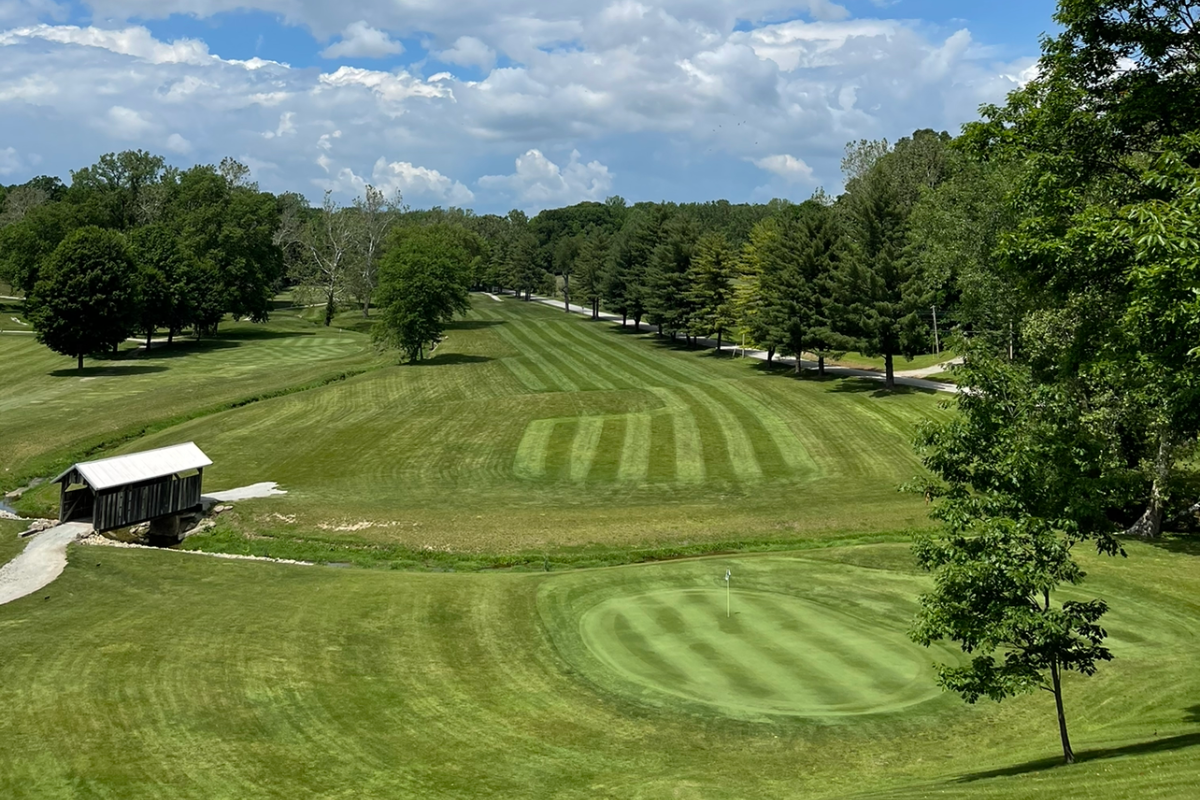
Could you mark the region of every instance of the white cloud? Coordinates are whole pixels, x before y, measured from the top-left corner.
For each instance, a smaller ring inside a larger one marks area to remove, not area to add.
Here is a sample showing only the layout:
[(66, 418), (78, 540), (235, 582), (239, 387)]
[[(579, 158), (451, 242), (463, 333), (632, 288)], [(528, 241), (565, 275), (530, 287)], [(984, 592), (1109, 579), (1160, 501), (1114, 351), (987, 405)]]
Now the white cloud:
[(370, 181), (361, 177), (348, 168), (341, 169), (334, 180), (316, 182), (323, 188), (327, 188), (347, 194), (360, 195), (369, 183), (389, 196), (399, 191), (405, 199), (420, 199), (423, 203), (453, 206), (466, 206), (476, 197), (467, 187), (436, 170), (401, 161), (388, 162), (386, 158), (380, 157), (374, 164)]
[(116, 139), (130, 141), (135, 141), (154, 130), (156, 125), (136, 110), (121, 106), (112, 106), (103, 118), (97, 121), (98, 125)]
[(39, 39), (50, 42), (100, 48), (119, 54), (133, 56), (155, 64), (172, 63), (204, 64), (214, 59), (204, 42), (190, 39), (182, 39), (167, 43), (155, 39), (148, 29), (139, 26), (120, 29), (103, 29), (94, 27), (58, 26), (41, 24), (7, 31), (0, 33), (0, 45), (12, 45), (23, 39)]
[(778, 154), (752, 160), (754, 164), (761, 169), (775, 174), (790, 182), (799, 182), (810, 183), (814, 182), (814, 170), (801, 159), (787, 154)]
[[(131, 146), (162, 149), (174, 130), (187, 137), (191, 158), (214, 163), (230, 152), (274, 166), (263, 179), (264, 189), (295, 189), (340, 175), (346, 165), (374, 165), (381, 154), (404, 154), (393, 180), (409, 182), (411, 196), (441, 203), (459, 202), (470, 185), (482, 210), (497, 210), (514, 200), (528, 207), (602, 197), (615, 190), (636, 200), (688, 195), (690, 174), (723, 160), (753, 164), (779, 178), (837, 187), (839, 158), (848, 139), (906, 136), (919, 126), (956, 130), (984, 102), (996, 102), (1036, 73), (1033, 58), (997, 63), (967, 30), (935, 38), (919, 22), (847, 18), (843, 7), (811, 1), (805, 18), (735, 30), (737, 20), (781, 19), (791, 13), (785, 0), (616, 0), (599, 4), (573, 0), (516, 6), (513, 0), (462, 0), (442, 3), (359, 0), (340, 5), (288, 0), (288, 19), (327, 37), (364, 20), (394, 36), (427, 36), (431, 60), (388, 72), (334, 64), (327, 72), (268, 61), (221, 58), (199, 40), (158, 41), (145, 28), (118, 22), (111, 28), (39, 24), (0, 32), (0, 118), (9, 121), (7, 145), (44, 154), (43, 169), (62, 175), (106, 151)], [(96, 0), (95, 19), (187, 13), (204, 17), (229, 0)], [(482, 68), (487, 77), (470, 81), (442, 71), (442, 63)], [(545, 156), (575, 151), (606, 154), (602, 163)], [(261, 8), (267, 0), (238, 1), (238, 7)], [(419, 172), (436, 166), (441, 179)], [(27, 164), (12, 179), (31, 175)]]
[(191, 152), (193, 148), (192, 143), (178, 133), (172, 133), (167, 139), (165, 143), (166, 148), (171, 151), (178, 154), (185, 155)]
[(16, 149), (10, 146), (0, 149), (0, 175), (8, 175), (17, 171), (25, 166)]
[(476, 66), (485, 71), (490, 71), (496, 62), (496, 54), (494, 50), (478, 38), (470, 36), (460, 36), (451, 48), (436, 53), (437, 59), (445, 63), (463, 66)]
[(350, 24), (343, 29), (340, 41), (328, 46), (319, 53), (325, 59), (350, 58), (380, 58), (405, 52), (402, 44), (390, 38), (386, 32), (369, 26), (365, 21), (360, 20)]
[(288, 111), (281, 114), (278, 125), (274, 131), (266, 131), (261, 134), (264, 139), (280, 138), (287, 135), (294, 134), (296, 129), (293, 121), (294, 115), (293, 111)]
[(507, 192), (526, 205), (538, 208), (576, 203), (585, 200), (599, 200), (604, 198), (612, 188), (613, 178), (606, 166), (597, 161), (583, 163), (577, 150), (572, 152), (568, 164), (562, 169), (536, 149), (532, 149), (516, 159), (514, 173), (506, 176), (483, 176), (478, 182), (481, 187)]
[(421, 79), (402, 69), (392, 72), (374, 71), (346, 66), (342, 66), (333, 73), (321, 74), (319, 80), (321, 89), (340, 89), (361, 87), (369, 90), (382, 100), (391, 105), (402, 104), (404, 100), (415, 97), (432, 98), (453, 98), (453, 90), (449, 87), (443, 86), (441, 82), (433, 83)]

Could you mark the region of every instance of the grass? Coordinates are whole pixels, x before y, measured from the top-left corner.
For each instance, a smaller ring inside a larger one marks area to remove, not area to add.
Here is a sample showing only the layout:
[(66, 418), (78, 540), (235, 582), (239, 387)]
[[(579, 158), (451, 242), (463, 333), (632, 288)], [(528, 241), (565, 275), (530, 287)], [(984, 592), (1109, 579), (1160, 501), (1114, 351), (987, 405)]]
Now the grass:
[[(1080, 765), (1054, 766), (1058, 745), (1051, 700), (1042, 693), (999, 704), (967, 705), (932, 690), (929, 663), (937, 654), (911, 651), (899, 635), (923, 582), (902, 545), (858, 546), (566, 573), (434, 575), (231, 562), (172, 553), (74, 547), (65, 574), (44, 592), (0, 608), (0, 797), (24, 798), (535, 797), (913, 797), (1000, 798), (1181, 797), (1200, 781), (1200, 677), (1194, 668), (1200, 587), (1194, 553), (1133, 543), (1126, 563), (1088, 557), (1088, 590), (1108, 599), (1113, 609), (1107, 622), (1116, 659), (1093, 678), (1067, 680), (1067, 706)], [(735, 575), (734, 626), (722, 627), (724, 569)], [(617, 630), (614, 614), (624, 614), (632, 630), (662, 632), (642, 642)], [(908, 697), (905, 709), (889, 708), (886, 684)], [(705, 681), (722, 681), (732, 692), (714, 697)], [(798, 675), (772, 665), (795, 656)], [(830, 633), (847, 638), (845, 651), (829, 646)], [(780, 697), (790, 708), (750, 708)], [(671, 668), (683, 671), (683, 681), (663, 681)]]
[[(898, 372), (932, 367), (950, 361), (956, 357), (956, 352), (946, 349), (939, 353), (919, 354), (909, 361), (902, 356), (895, 356), (894, 361), (894, 369)], [(840, 359), (827, 361), (828, 364), (864, 369), (883, 371), (885, 367), (885, 360), (882, 356), (874, 357), (851, 351), (847, 353)]]
[[(343, 335), (283, 313), (266, 326), (235, 322), (223, 324), (217, 336), (197, 342), (185, 339), (146, 352), (133, 342), (123, 344), (118, 354), (100, 360), (88, 359), (82, 372), (75, 369), (73, 360), (59, 356), (36, 342), (32, 336), (0, 335), (0, 363), (4, 363), (5, 379), (0, 385), (0, 411), (5, 423), (0, 429), (0, 488), (13, 488), (36, 476), (49, 477), (72, 461), (113, 452), (122, 444), (196, 416), (204, 416), (235, 405), (309, 386), (379, 365), (380, 361), (360, 335)], [(44, 512), (51, 503), (49, 488), (30, 494), (20, 507)]]
[[(920, 470), (910, 444), (918, 422), (941, 413), (933, 393), (883, 393), (869, 381), (792, 379), (737, 359), (721, 359), (537, 305), (479, 297), (467, 319), (452, 326), (430, 363), (388, 367), (341, 382), (188, 421), (147, 435), (126, 450), (195, 440), (216, 463), (205, 475), (210, 490), (274, 479), (289, 491), (288, 496), (255, 503), (235, 519), (248, 537), (236, 547), (275, 553), (297, 544), (501, 555), (596, 547), (652, 548), (747, 540), (797, 541), (808, 537), (874, 535), (925, 525), (923, 501), (895, 490)], [(231, 537), (217, 534), (196, 539), (192, 546), (226, 550)]]
[[(387, 365), (373, 351), (358, 312), (345, 312), (327, 329), (320, 324), (324, 309), (279, 308), (268, 326), (227, 324), (213, 342), (144, 354), (131, 343), (120, 357), (79, 377), (63, 361), (31, 341), (0, 340), (0, 358), (12, 358), (17, 379), (0, 389), (0, 408), (13, 422), (0, 432), (1, 477), (15, 485), (34, 475), (49, 475), (76, 459), (195, 440), (216, 463), (204, 475), (210, 491), (274, 479), (290, 494), (248, 506), (221, 531), (192, 540), (191, 547), (279, 554), (327, 550), (336, 559), (410, 566), (413, 554), (464, 553), (502, 560), (533, 552), (568, 562), (587, 548), (718, 549), (731, 542), (796, 542), (813, 537), (876, 536), (926, 525), (924, 503), (895, 489), (920, 470), (909, 445), (918, 422), (941, 413), (935, 395), (908, 390), (886, 395), (869, 381), (791, 377), (741, 359), (727, 359), (534, 304), (476, 296), (466, 320), (453, 324), (430, 362), (415, 366)], [(49, 514), (57, 500), (52, 486), (27, 493), (20, 507)]]

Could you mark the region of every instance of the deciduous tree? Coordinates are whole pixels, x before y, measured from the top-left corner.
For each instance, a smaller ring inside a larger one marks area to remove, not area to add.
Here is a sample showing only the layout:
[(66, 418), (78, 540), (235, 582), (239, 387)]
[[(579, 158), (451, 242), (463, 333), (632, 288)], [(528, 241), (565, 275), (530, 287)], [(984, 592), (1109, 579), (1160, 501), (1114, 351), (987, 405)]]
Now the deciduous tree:
[(73, 232), (64, 239), (47, 260), (28, 300), (28, 313), (38, 340), (56, 352), (77, 358), (78, 369), (82, 369), (84, 356), (114, 349), (137, 329), (140, 313), (137, 272), (124, 238), (117, 232), (89, 226)]

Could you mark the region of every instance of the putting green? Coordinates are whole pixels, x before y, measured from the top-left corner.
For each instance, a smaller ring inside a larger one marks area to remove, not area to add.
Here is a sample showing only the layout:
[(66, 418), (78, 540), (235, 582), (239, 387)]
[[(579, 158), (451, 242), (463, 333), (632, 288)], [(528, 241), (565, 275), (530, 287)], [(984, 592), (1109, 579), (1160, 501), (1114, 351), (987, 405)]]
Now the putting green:
[(633, 597), (612, 598), (590, 609), (580, 620), (580, 633), (589, 650), (605, 665), (629, 681), (679, 698), (758, 713), (823, 716), (894, 711), (929, 699), (940, 692), (927, 675), (929, 654), (906, 640), (902, 630), (888, 630), (876, 620), (858, 618), (798, 597), (768, 592), (737, 592), (736, 609), (727, 617), (724, 591), (687, 589), (651, 592)]
[(728, 617), (721, 562), (703, 561), (654, 572), (646, 568), (632, 581), (620, 576), (605, 583), (598, 575), (572, 581), (573, 588), (554, 587), (546, 592), (542, 612), (557, 630), (559, 648), (585, 676), (606, 689), (658, 707), (701, 706), (724, 715), (748, 719), (781, 716), (834, 717), (902, 711), (941, 696), (930, 666), (940, 656), (916, 645), (905, 637), (920, 579), (914, 575), (784, 558), (763, 558), (737, 568)]

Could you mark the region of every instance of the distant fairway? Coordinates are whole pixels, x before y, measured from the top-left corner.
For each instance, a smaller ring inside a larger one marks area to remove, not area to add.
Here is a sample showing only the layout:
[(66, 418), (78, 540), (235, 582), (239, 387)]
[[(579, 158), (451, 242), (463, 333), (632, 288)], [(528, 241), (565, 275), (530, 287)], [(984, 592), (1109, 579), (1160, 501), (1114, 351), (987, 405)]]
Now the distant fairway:
[[(179, 553), (74, 547), (64, 576), (41, 592), (0, 608), (0, 797), (14, 800), (340, 798), (830, 798), (1185, 798), (1200, 781), (1200, 675), (1195, 668), (1200, 612), (1200, 572), (1191, 553), (1132, 543), (1128, 561), (1084, 557), (1088, 590), (1112, 602), (1106, 622), (1116, 659), (1091, 680), (1068, 676), (1066, 702), (1080, 764), (1060, 769), (1053, 702), (1043, 691), (1005, 703), (968, 706), (932, 685), (931, 662), (941, 654), (910, 649), (902, 637), (924, 577), (915, 571), (905, 545), (873, 545), (544, 574), (438, 574), (232, 562)], [(721, 577), (729, 567), (735, 576), (734, 623), (725, 625)], [(620, 614), (645, 643), (612, 625)]]
[[(942, 413), (932, 393), (904, 392), (885, 396), (874, 383), (852, 379), (798, 380), (748, 359), (714, 358), (710, 350), (688, 350), (660, 338), (507, 298), (501, 303), (477, 294), (467, 319), (452, 325), (430, 363), (381, 367), (356, 377), (168, 425), (108, 452), (120, 452), (194, 440), (215, 460), (205, 482), (213, 491), (267, 480), (278, 481), (290, 494), (240, 508), (227, 525), (268, 539), (197, 538), (191, 545), (346, 561), (392, 557), (373, 548), (400, 546), (418, 552), (517, 553), (600, 547), (635, 548), (892, 533), (927, 524), (924, 503), (895, 489), (920, 471), (910, 445), (918, 422)], [(90, 426), (56, 426), (55, 422), (93, 412), (111, 430), (205, 408), (205, 404), (333, 374), (377, 366), (361, 319), (348, 312), (330, 330), (284, 310), (265, 328), (230, 326), (223, 339), (180, 358), (164, 353), (128, 359), (81, 378), (29, 340), (0, 342), (23, 361), (18, 381), (0, 391), (0, 403), (13, 417), (0, 439), (17, 464), (47, 463)], [(31, 494), (49, 509), (53, 493)]]

